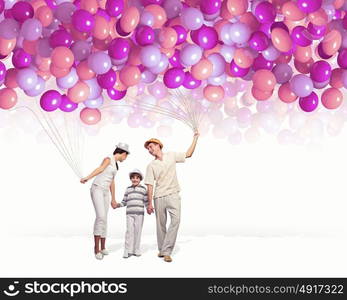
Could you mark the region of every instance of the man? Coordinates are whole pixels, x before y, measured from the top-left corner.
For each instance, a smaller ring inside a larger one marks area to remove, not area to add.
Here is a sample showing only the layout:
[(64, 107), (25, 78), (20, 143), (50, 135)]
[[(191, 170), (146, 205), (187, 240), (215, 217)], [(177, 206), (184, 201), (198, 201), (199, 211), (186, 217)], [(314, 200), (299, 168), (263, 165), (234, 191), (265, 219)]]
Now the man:
[[(190, 158), (193, 154), (200, 134), (196, 131), (191, 145), (185, 153), (175, 152), (162, 153), (163, 144), (157, 139), (153, 138), (145, 142), (144, 146), (155, 159), (148, 165), (144, 182), (147, 186), (148, 204), (147, 210), (148, 214), (153, 213), (153, 198), (154, 200), (155, 214), (156, 216), (157, 240), (159, 252), (158, 257), (163, 257), (166, 262), (172, 262), (171, 254), (175, 245), (178, 230), (180, 222), (181, 207), (179, 194), (180, 190), (176, 173), (176, 163), (184, 163), (186, 158)], [(167, 212), (169, 213), (171, 220), (168, 230), (166, 227), (167, 219)]]

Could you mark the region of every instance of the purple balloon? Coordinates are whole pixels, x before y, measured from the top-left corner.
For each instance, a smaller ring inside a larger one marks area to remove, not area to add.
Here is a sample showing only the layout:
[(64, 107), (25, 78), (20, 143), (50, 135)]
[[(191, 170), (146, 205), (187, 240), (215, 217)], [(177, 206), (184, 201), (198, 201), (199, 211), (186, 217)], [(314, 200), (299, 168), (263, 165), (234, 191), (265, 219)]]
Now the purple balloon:
[(247, 75), (250, 69), (251, 68), (242, 68), (237, 65), (234, 61), (233, 59), (232, 62), (230, 64), (230, 72), (231, 76), (236, 77), (243, 77)]
[(202, 50), (199, 46), (192, 44), (186, 44), (182, 49), (180, 53), (180, 60), (184, 65), (189, 66), (193, 65), (200, 61), (200, 60), (202, 57)]
[(222, 1), (220, 0), (201, 0), (200, 3), (200, 10), (205, 14), (211, 15), (216, 14), (220, 10), (222, 3)]
[(71, 68), (70, 72), (65, 76), (63, 77), (57, 78), (56, 81), (58, 87), (64, 89), (68, 89), (73, 87), (79, 80), (79, 78), (77, 72), (75, 68)]
[(153, 14), (152, 14), (149, 12), (145, 10), (144, 10), (141, 15), (140, 20), (140, 24), (142, 25), (146, 25), (152, 27), (154, 23), (154, 18)]
[(91, 70), (97, 74), (104, 74), (108, 72), (111, 69), (112, 65), (110, 57), (107, 54), (102, 51), (98, 51), (93, 53), (88, 57), (88, 65), (91, 69)]
[(121, 38), (116, 38), (112, 40), (109, 46), (108, 51), (109, 56), (113, 58), (118, 60), (126, 58), (128, 55), (130, 50), (130, 46), (129, 42), (125, 39)]
[(183, 6), (180, 0), (166, 0), (163, 5), (163, 7), (166, 12), (168, 18), (171, 19), (176, 17), (181, 13)]
[(136, 31), (135, 38), (136, 41), (139, 45), (144, 46), (153, 44), (153, 43), (155, 40), (155, 35), (154, 30), (150, 27), (145, 25), (145, 26), (138, 27)]
[(165, 72), (163, 79), (163, 81), (166, 87), (171, 88), (176, 88), (180, 87), (183, 83), (185, 78), (185, 74), (183, 70), (179, 68), (171, 68)]
[(102, 96), (101, 96), (99, 97), (98, 97), (94, 99), (88, 99), (83, 102), (86, 107), (91, 108), (98, 108), (103, 105), (104, 100)]
[(248, 25), (240, 22), (236, 22), (238, 23), (233, 23), (230, 27), (230, 36), (231, 40), (235, 43), (239, 43), (240, 44), (244, 43), (248, 41), (251, 35), (251, 31)]
[(141, 0), (143, 5), (145, 6), (153, 4), (161, 5), (163, 1), (164, 0)]
[(32, 61), (31, 55), (23, 50), (22, 48), (17, 48), (19, 49), (14, 50), (12, 58), (12, 63), (14, 67), (20, 69), (29, 67)]
[(0, 37), (4, 38), (5, 39), (11, 39), (16, 38), (19, 34), (20, 30), (20, 26), (18, 22), (13, 19), (6, 18), (0, 22)]
[(265, 33), (261, 31), (255, 31), (251, 36), (249, 40), (249, 44), (250, 48), (251, 48), (258, 51), (262, 51), (266, 49), (269, 45), (269, 39)]
[(85, 80), (84, 83), (86, 83), (88, 86), (90, 91), (89, 98), (88, 96), (87, 100), (94, 99), (98, 98), (101, 94), (102, 93), (102, 89), (99, 85), (96, 78), (93, 78), (89, 80)]
[(253, 68), (254, 71), (261, 70), (259, 69), (264, 69), (271, 70), (273, 68), (274, 62), (272, 61), (267, 60), (260, 54), (254, 59), (252, 68)]
[(14, 19), (19, 22), (23, 23), (24, 21), (28, 19), (33, 18), (34, 14), (34, 10), (32, 6), (29, 2), (21, 1), (17, 1), (13, 6), (11, 10), (11, 13)]
[(140, 52), (140, 58), (141, 62), (144, 66), (149, 68), (154, 67), (158, 64), (159, 64), (161, 57), (161, 53), (159, 49), (155, 46), (153, 45), (149, 45), (143, 47)]
[(39, 20), (35, 19), (27, 19), (22, 25), (21, 29), (21, 33), (23, 37), (27, 40), (32, 41), (39, 39), (42, 33), (42, 24)]
[(260, 23), (270, 23), (274, 21), (276, 16), (276, 10), (274, 6), (270, 3), (268, 2), (262, 2), (258, 4), (255, 9), (255, 15), (257, 19)]
[(276, 60), (280, 55), (280, 53), (271, 43), (270, 46), (266, 49), (262, 51), (262, 55), (263, 55), (265, 59), (272, 61)]
[(24, 90), (29, 90), (34, 88), (37, 82), (38, 78), (38, 77), (36, 73), (33, 69), (28, 68), (25, 68), (21, 69), (17, 72), (16, 79), (19, 87)]
[(213, 67), (213, 69), (211, 75), (212, 77), (216, 77), (221, 75), (225, 72), (226, 62), (222, 55), (218, 53), (213, 53), (208, 56), (208, 60), (212, 63)]
[(45, 89), (45, 80), (40, 76), (38, 76), (37, 82), (34, 88), (29, 90), (24, 90), (25, 94), (31, 97), (35, 97), (41, 95), (42, 93)]
[(41, 108), (46, 111), (49, 112), (53, 111), (60, 107), (62, 99), (61, 98), (61, 94), (55, 90), (48, 90), (41, 96), (40, 101)]
[(323, 82), (327, 80), (331, 77), (332, 70), (330, 65), (328, 62), (322, 60), (314, 62), (310, 69), (310, 76), (313, 81), (319, 82)]
[(113, 17), (117, 17), (123, 12), (124, 8), (124, 1), (122, 0), (107, 0), (106, 3), (105, 9), (109, 16)]
[(233, 46), (226, 45), (222, 45), (222, 47), (220, 49), (220, 53), (228, 64), (229, 63), (233, 60), (231, 59), (233, 59), (236, 48)]
[(113, 88), (109, 88), (111, 89), (107, 89), (107, 93), (109, 97), (113, 100), (120, 100), (125, 97), (125, 96), (127, 92), (127, 90), (121, 91), (117, 90)]
[(332, 55), (327, 55), (324, 51), (322, 47), (322, 43), (319, 43), (317, 49), (318, 55), (323, 59), (328, 59), (332, 57)]
[(183, 82), (183, 86), (188, 89), (195, 89), (199, 87), (201, 85), (202, 81), (194, 78), (190, 72), (185, 72), (185, 77)]
[(104, 74), (99, 75), (97, 76), (97, 80), (101, 88), (108, 89), (113, 87), (116, 82), (116, 72), (112, 69), (109, 70), (109, 71)]
[(172, 67), (179, 68), (184, 68), (184, 67), (180, 62), (180, 50), (176, 49), (175, 50), (175, 51), (173, 55), (173, 57), (172, 55), (170, 59), (169, 57), (169, 63), (170, 63)]
[(50, 47), (49, 43), (49, 39), (47, 38), (42, 38), (38, 40), (37, 47), (37, 51), (40, 56), (43, 57), (47, 58), (50, 57), (53, 49)]
[(304, 47), (308, 46), (312, 44), (312, 36), (304, 26), (297, 26), (295, 27), (294, 27), (291, 33), (291, 37), (294, 42), (298, 45)]
[(70, 47), (72, 43), (72, 37), (70, 33), (69, 33), (64, 29), (60, 29), (53, 32), (49, 39), (49, 43), (52, 48), (54, 48), (60, 46), (64, 46), (68, 48), (70, 48)]
[(200, 29), (196, 30), (196, 42), (198, 45), (204, 49), (211, 49), (215, 47), (217, 45), (218, 41), (218, 35), (216, 30), (212, 27), (210, 27), (203, 25)]
[(63, 23), (68, 24), (72, 23), (71, 22), (72, 16), (74, 12), (77, 8), (76, 7), (73, 3), (69, 2), (64, 2), (60, 4), (59, 4), (55, 10), (54, 9), (54, 14), (55, 18), (56, 18)]
[(340, 67), (344, 69), (347, 69), (347, 49), (344, 49), (340, 51), (337, 58), (337, 62)]
[(219, 36), (220, 36), (220, 39), (224, 44), (229, 45), (233, 45), (234, 43), (231, 38), (231, 31), (232, 23), (228, 22), (229, 23), (224, 24), (221, 28)]
[(311, 92), (308, 96), (299, 98), (299, 104), (301, 109), (306, 112), (310, 112), (314, 111), (317, 107), (319, 102), (317, 94), (315, 92)]
[(290, 82), (291, 89), (294, 93), (295, 94), (300, 97), (305, 97), (309, 95), (310, 95), (313, 90), (313, 83), (311, 79), (307, 76), (302, 74), (298, 74), (293, 77)]
[(163, 99), (167, 94), (167, 89), (164, 84), (158, 81), (153, 84), (149, 86), (148, 87), (148, 92), (157, 99)]
[(152, 83), (156, 80), (157, 76), (158, 75), (154, 74), (148, 70), (144, 70), (141, 74), (141, 81), (148, 84), (148, 83)]
[(1, 82), (5, 79), (6, 73), (6, 67), (0, 60), (0, 82)]
[(323, 82), (319, 82), (313, 81), (313, 84), (314, 88), (319, 89), (321, 89), (325, 87), (329, 84), (330, 80), (329, 79)]
[(61, 102), (59, 108), (62, 111), (67, 112), (71, 112), (77, 109), (78, 105), (77, 103), (73, 102), (72, 102), (65, 94), (61, 96)]
[(288, 82), (291, 78), (293, 74), (293, 71), (289, 64), (282, 63), (278, 63), (273, 69), (272, 71), (276, 78), (277, 83), (282, 84)]
[(275, 22), (271, 24), (270, 29), (270, 35), (268, 36), (272, 36), (271, 35), (272, 30), (276, 28), (280, 28), (283, 29), (289, 33), (289, 30), (286, 24), (282, 22)]
[(318, 10), (322, 5), (322, 0), (298, 0), (297, 3), (298, 8), (302, 11), (306, 13), (311, 13)]
[(190, 8), (185, 8), (182, 10), (180, 18), (181, 18), (182, 25), (186, 28), (190, 30), (196, 30), (200, 28), (203, 24), (204, 19), (203, 15), (200, 10), (196, 9), (197, 8), (188, 7)]
[(74, 55), (75, 61), (82, 61), (86, 59), (89, 55), (91, 51), (91, 46), (88, 42), (84, 41), (76, 41), (76, 42), (72, 44), (71, 49)]
[(157, 74), (161, 73), (166, 70), (169, 64), (169, 61), (166, 55), (162, 53), (161, 56), (160, 62), (155, 66), (149, 69), (152, 73)]
[(87, 11), (82, 9), (79, 9), (74, 12), (72, 16), (72, 24), (76, 30), (80, 31), (81, 32), (89, 32), (94, 28), (95, 24), (95, 20), (93, 15)]
[(177, 40), (176, 45), (179, 45), (185, 42), (187, 38), (187, 32), (185, 28), (183, 26), (179, 25), (175, 25), (171, 27), (176, 31), (177, 35)]

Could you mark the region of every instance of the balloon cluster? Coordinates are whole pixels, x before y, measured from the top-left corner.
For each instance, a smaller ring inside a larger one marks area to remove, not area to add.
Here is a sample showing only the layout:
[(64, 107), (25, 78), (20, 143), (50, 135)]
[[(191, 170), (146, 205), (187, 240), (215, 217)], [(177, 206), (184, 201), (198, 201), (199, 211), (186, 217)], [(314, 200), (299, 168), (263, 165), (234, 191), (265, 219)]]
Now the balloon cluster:
[[(228, 85), (236, 79), (252, 82), (250, 97), (260, 101), (268, 100), (274, 95), (287, 104), (296, 101), (304, 112), (313, 112), (320, 103), (327, 109), (337, 109), (343, 102), (342, 87), (347, 88), (347, 3), (343, 0), (253, 0), (74, 0), (36, 0), (30, 1), (0, 0), (0, 85), (5, 85), (0, 90), (0, 108), (9, 109), (15, 106), (18, 98), (15, 89), (20, 88), (28, 97), (40, 97), (40, 105), (43, 110), (50, 112), (58, 109), (68, 114), (80, 107), (80, 119), (87, 124), (96, 124), (101, 120), (102, 114), (100, 109), (106, 100), (123, 100), (131, 88), (139, 90), (147, 88), (157, 100), (164, 99), (168, 90), (182, 87), (192, 91), (202, 89), (203, 99), (211, 103), (224, 103), (228, 98)], [(47, 90), (46, 85), (50, 78), (55, 80), (56, 88)]]

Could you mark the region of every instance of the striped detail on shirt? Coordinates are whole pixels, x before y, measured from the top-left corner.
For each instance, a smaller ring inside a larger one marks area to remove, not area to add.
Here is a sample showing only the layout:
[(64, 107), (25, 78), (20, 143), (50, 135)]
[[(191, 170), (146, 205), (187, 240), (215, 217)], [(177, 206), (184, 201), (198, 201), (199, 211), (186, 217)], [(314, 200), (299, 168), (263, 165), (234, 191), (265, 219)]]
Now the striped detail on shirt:
[(122, 202), (120, 203), (120, 207), (124, 207), (125, 206), (127, 207), (126, 212), (126, 214), (131, 214), (144, 215), (144, 207), (148, 205), (147, 192), (146, 188), (141, 185), (137, 185), (139, 186), (129, 186), (126, 190)]

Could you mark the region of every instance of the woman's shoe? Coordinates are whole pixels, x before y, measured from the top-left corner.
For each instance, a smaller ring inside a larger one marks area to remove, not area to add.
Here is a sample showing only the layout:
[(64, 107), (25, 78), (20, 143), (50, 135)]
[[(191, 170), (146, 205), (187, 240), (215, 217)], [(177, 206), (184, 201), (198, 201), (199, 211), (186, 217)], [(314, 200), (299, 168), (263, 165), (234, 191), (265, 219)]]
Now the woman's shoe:
[(109, 251), (106, 249), (102, 249), (101, 252), (103, 255), (109, 255)]
[(102, 260), (103, 259), (103, 255), (102, 252), (99, 252), (95, 254), (95, 258), (99, 260)]
[(164, 257), (164, 261), (167, 262), (172, 262), (172, 258), (168, 255), (165, 255)]

